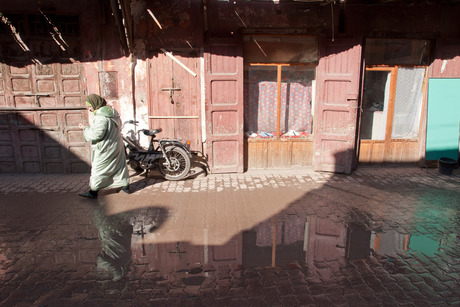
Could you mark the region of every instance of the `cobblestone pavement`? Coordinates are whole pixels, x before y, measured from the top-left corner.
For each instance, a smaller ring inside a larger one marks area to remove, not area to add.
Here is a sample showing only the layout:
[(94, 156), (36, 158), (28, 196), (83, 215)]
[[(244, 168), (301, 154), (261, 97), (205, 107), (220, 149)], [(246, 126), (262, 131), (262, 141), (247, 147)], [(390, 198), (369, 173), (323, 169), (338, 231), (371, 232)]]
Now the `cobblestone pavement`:
[(0, 175), (0, 306), (278, 306), (431, 306), (460, 305), (460, 214), (460, 170), (456, 169), (451, 176), (441, 175), (438, 170), (406, 167), (368, 168), (362, 167), (350, 175), (313, 172), (307, 169), (268, 171), (252, 171), (242, 174), (212, 175), (176, 182), (170, 182), (132, 174), (130, 196), (115, 189), (101, 191), (98, 200), (83, 199), (76, 194), (87, 189), (88, 175)]

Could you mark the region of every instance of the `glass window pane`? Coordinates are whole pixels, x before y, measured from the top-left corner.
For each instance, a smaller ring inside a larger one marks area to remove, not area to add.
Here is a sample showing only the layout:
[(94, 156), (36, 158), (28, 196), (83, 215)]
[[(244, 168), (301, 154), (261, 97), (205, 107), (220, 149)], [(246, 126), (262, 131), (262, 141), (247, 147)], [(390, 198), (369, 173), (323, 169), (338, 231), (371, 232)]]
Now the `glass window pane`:
[(391, 78), (391, 71), (366, 71), (364, 81), (363, 111), (361, 121), (360, 139), (365, 140), (385, 140), (385, 135), (389, 97), (390, 84)]
[(244, 114), (245, 118), (245, 132), (250, 137), (275, 137), (277, 126), (277, 66), (268, 66), (262, 67), (250, 67), (247, 69), (245, 91), (245, 110)]
[[(245, 122), (245, 132), (248, 137), (271, 138), (276, 137), (278, 121), (277, 114), (277, 95), (278, 91), (277, 72), (277, 66), (251, 66), (247, 68), (245, 83), (245, 108), (244, 112)], [(311, 134), (312, 130), (312, 116), (311, 112), (312, 98), (312, 86), (315, 76), (315, 71), (314, 67), (294, 66), (292, 67), (282, 67), (280, 118), (280, 129), (281, 137), (286, 138), (302, 138)]]
[(377, 39), (367, 39), (365, 49), (365, 59), (367, 65), (379, 65), (383, 64), (394, 65), (427, 65), (429, 62), (430, 40), (404, 39)]
[(279, 36), (246, 36), (244, 39), (244, 58), (247, 63), (312, 63), (317, 62), (317, 37), (301, 37)]
[(394, 112), (391, 139), (411, 139), (418, 138), (422, 101), (423, 97), (422, 93), (422, 89), (425, 73), (425, 68), (399, 68), (398, 70)]
[(311, 113), (312, 93), (312, 81), (314, 80), (315, 74), (314, 68), (310, 68), (299, 66), (282, 67), (281, 93), (280, 132), (283, 137), (300, 137), (310, 135), (312, 130), (312, 117)]

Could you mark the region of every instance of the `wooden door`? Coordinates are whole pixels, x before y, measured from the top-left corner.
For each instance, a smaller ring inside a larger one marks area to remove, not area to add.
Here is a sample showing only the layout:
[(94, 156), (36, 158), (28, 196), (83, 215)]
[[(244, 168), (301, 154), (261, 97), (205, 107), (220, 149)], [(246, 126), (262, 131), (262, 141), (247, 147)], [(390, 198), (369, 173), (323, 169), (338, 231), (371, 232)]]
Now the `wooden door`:
[(89, 145), (84, 140), (82, 132), (77, 124), (87, 121), (87, 113), (84, 103), (84, 84), (82, 76), (80, 63), (64, 64), (23, 64), (27, 61), (23, 59), (17, 59), (18, 63), (22, 60), (23, 65), (2, 65), (0, 93), (0, 100), (5, 103), (0, 104), (1, 113), (0, 128), (0, 145), (4, 149), (0, 155), (0, 172), (35, 173), (75, 173), (88, 172), (90, 168), (90, 156)]
[(158, 128), (162, 128), (163, 132), (158, 136), (161, 138), (173, 138), (180, 139), (184, 142), (189, 141), (192, 150), (202, 151), (200, 118), (201, 102), (199, 91), (199, 76), (198, 78), (199, 66), (198, 59), (195, 55), (172, 53), (159, 53), (158, 56), (150, 60), (150, 78), (151, 86), (149, 112), (149, 126), (151, 129)]
[(361, 62), (361, 45), (358, 40), (348, 39), (334, 40), (334, 42), (323, 40), (320, 46), (320, 58), (317, 76), (317, 91), (318, 91), (315, 115), (315, 136), (314, 169), (318, 171), (327, 171), (351, 174), (355, 161), (357, 116)]
[(208, 156), (208, 163), (212, 173), (239, 172), (243, 172), (243, 62), (242, 43), (234, 40), (213, 40), (208, 45), (205, 53), (206, 69), (206, 152)]
[(420, 136), (419, 130), (421, 130), (420, 119), (421, 110), (424, 109), (423, 103), (426, 90), (426, 67), (393, 66), (379, 66), (367, 67), (364, 76), (362, 110), (360, 124), (359, 163), (411, 163), (419, 161)]
[(333, 261), (345, 256), (345, 248), (347, 231), (344, 225), (332, 222), (327, 219), (321, 219), (314, 216), (308, 217), (308, 242), (306, 254), (306, 262), (310, 270), (316, 267), (314, 264), (315, 261)]
[(222, 245), (216, 245), (208, 247), (204, 245), (205, 251), (208, 249), (208, 252), (205, 253), (207, 257), (203, 260), (207, 263), (214, 265), (234, 264), (242, 264), (243, 250), (243, 234), (239, 233)]

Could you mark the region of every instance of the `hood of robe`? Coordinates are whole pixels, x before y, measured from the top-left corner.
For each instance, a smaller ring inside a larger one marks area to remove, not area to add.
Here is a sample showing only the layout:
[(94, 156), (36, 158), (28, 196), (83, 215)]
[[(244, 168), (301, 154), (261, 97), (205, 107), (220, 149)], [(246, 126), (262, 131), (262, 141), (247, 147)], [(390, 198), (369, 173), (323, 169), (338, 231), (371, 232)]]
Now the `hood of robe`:
[(114, 117), (116, 111), (110, 106), (104, 106), (94, 111), (94, 114), (98, 116), (102, 116), (109, 117), (109, 118)]
[(117, 126), (121, 127), (121, 119), (119, 114), (113, 107), (109, 106), (104, 106), (94, 112), (95, 115), (98, 116), (103, 116), (108, 118), (112, 120)]
[(102, 97), (96, 94), (91, 94), (86, 97), (86, 104), (92, 106), (93, 110), (97, 110), (107, 105), (106, 100)]

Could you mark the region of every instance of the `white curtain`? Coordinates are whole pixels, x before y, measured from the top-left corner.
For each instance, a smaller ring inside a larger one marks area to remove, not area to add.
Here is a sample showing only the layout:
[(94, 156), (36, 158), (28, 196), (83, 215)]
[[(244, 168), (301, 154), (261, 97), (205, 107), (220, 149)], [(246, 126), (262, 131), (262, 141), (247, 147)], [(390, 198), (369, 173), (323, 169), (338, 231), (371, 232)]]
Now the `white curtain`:
[(422, 90), (425, 73), (425, 68), (399, 68), (398, 71), (397, 83), (393, 121), (392, 133), (391, 138), (394, 139), (409, 139), (418, 138), (423, 95)]

